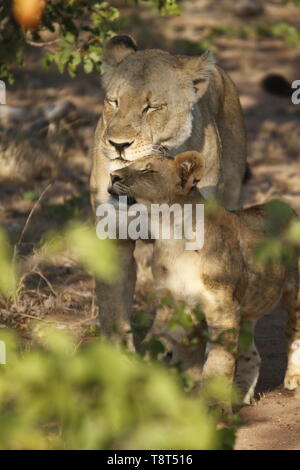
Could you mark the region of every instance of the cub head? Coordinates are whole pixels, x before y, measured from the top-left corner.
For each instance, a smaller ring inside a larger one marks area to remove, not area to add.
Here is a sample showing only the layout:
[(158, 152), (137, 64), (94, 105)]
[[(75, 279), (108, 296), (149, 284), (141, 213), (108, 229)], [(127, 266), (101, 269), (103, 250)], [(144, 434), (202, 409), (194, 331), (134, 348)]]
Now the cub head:
[(214, 61), (209, 52), (196, 57), (176, 56), (160, 50), (149, 50), (138, 51), (134, 40), (128, 36), (116, 36), (109, 41), (104, 49), (103, 62), (104, 69), (103, 82), (106, 94), (102, 118), (102, 131), (99, 136), (101, 148), (107, 158), (132, 161), (150, 154), (164, 154), (178, 148), (190, 137), (192, 128), (192, 107), (205, 93), (209, 85), (211, 73), (214, 67)]
[(129, 203), (137, 202), (145, 204), (160, 203), (173, 203), (176, 199), (187, 195), (197, 184), (200, 180), (204, 172), (204, 158), (197, 151), (189, 151), (177, 155), (175, 159), (157, 155), (146, 156), (121, 169), (114, 171), (111, 175), (111, 184), (107, 191), (116, 199), (120, 196), (127, 196)]

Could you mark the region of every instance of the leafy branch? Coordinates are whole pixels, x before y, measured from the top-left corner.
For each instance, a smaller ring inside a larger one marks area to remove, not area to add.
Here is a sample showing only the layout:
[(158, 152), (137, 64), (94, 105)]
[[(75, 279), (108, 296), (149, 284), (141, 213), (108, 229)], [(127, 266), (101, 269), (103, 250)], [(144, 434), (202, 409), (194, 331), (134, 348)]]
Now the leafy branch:
[[(15, 68), (24, 64), (28, 49), (26, 46), (37, 46), (43, 48), (43, 63), (46, 67), (54, 63), (62, 74), (66, 70), (73, 78), (81, 65), (86, 73), (94, 71), (101, 71), (102, 50), (104, 42), (119, 31), (121, 18), (119, 9), (112, 6), (110, 2), (103, 0), (48, 0), (43, 11), (39, 22), (34, 29), (27, 29), (29, 12), (26, 8), (25, 0), (16, 0), (12, 2), (5, 0), (0, 8), (0, 79), (6, 79), (10, 84), (13, 80), (13, 72)], [(147, 0), (143, 2), (150, 7), (154, 7), (159, 14), (178, 14), (179, 10), (175, 0)], [(16, 5), (22, 6), (23, 10), (16, 15)], [(47, 33), (54, 37), (48, 41), (43, 39)], [(21, 21), (25, 11), (26, 17), (26, 23)], [(142, 0), (131, 0), (137, 4)]]

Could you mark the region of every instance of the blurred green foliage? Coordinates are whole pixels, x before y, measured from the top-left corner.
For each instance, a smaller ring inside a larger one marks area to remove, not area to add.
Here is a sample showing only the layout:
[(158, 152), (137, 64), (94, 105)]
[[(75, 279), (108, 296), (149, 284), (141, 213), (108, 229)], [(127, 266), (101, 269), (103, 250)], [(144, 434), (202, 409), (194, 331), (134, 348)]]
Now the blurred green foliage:
[[(58, 259), (67, 254), (72, 258), (77, 261), (89, 272), (99, 278), (104, 279), (108, 282), (112, 282), (118, 277), (118, 259), (113, 240), (99, 240), (96, 236), (94, 228), (84, 224), (77, 223), (67, 224), (65, 229), (58, 232), (51, 232), (46, 234), (41, 244), (28, 259), (25, 265), (28, 269), (32, 264), (54, 263)], [(18, 245), (15, 246), (13, 250), (9, 243), (6, 235), (3, 229), (0, 229), (0, 294), (7, 298), (11, 298), (17, 295), (17, 293), (22, 287), (22, 281), (24, 273), (22, 272), (24, 261), (20, 256), (18, 252)]]
[(78, 223), (68, 224), (65, 230), (58, 233), (48, 233), (45, 237), (43, 244), (36, 250), (35, 257), (41, 262), (51, 262), (56, 258), (68, 252), (79, 261), (82, 266), (89, 272), (99, 278), (104, 279), (109, 282), (113, 282), (118, 277), (118, 263), (117, 252), (114, 246), (114, 241), (109, 239), (103, 240), (99, 240), (96, 235), (94, 227)]
[[(137, 356), (98, 339), (85, 345), (78, 344), (69, 336), (59, 331), (35, 327), (34, 345), (24, 350), (12, 333), (3, 329), (0, 330), (0, 340), (5, 342), (7, 349), (7, 364), (1, 365), (0, 386), (0, 449), (228, 449), (233, 447), (236, 424), (235, 418), (230, 417), (227, 427), (221, 431), (217, 428), (221, 412), (211, 412), (208, 406), (222, 398), (222, 402), (229, 402), (228, 385), (224, 383), (211, 383), (203, 396), (199, 395), (192, 397), (186, 395), (182, 386), (184, 380), (176, 370), (167, 369), (161, 364), (146, 362)], [(98, 276), (107, 280), (113, 280), (117, 274), (116, 252), (110, 242), (96, 239), (94, 229), (82, 225), (68, 225), (62, 233), (49, 235), (34, 255), (36, 262), (50, 262), (70, 248), (86, 268)], [(14, 265), (19, 263), (18, 253), (13, 257), (5, 235), (1, 231), (0, 248), (1, 275), (0, 280), (1, 292), (8, 296), (17, 285), (14, 275)], [(154, 359), (156, 345), (152, 345), (150, 349)], [(11, 275), (14, 283), (8, 284)], [(182, 314), (179, 319), (182, 323)]]
[(277, 38), (284, 41), (285, 45), (293, 47), (298, 45), (300, 41), (300, 34), (297, 28), (291, 24), (286, 22), (272, 23), (265, 22), (263, 23), (259, 23), (255, 25), (233, 26), (225, 26), (212, 27), (209, 39), (213, 39), (219, 37), (232, 38), (237, 37), (246, 39), (251, 38), (263, 39), (264, 38)]
[[(167, 368), (162, 364), (146, 362), (138, 356), (97, 339), (84, 345), (79, 345), (70, 337), (57, 331), (39, 328), (36, 334), (36, 345), (25, 351), (17, 346), (17, 340), (7, 331), (0, 329), (0, 339), (7, 345), (7, 365), (1, 365), (0, 386), (0, 449), (229, 449), (233, 447), (236, 427), (239, 423), (237, 416), (222, 415), (222, 421), (228, 424), (219, 430), (220, 413), (218, 409), (220, 405), (226, 410), (230, 403), (238, 403), (238, 395), (227, 383), (218, 379), (207, 380), (196, 396), (185, 395), (184, 388), (191, 388), (187, 377), (180, 373), (180, 367)], [(51, 262), (71, 248), (84, 267), (95, 275), (108, 281), (113, 281), (118, 274), (117, 253), (111, 240), (97, 240), (94, 229), (82, 224), (68, 225), (61, 233), (48, 235), (40, 247), (34, 253), (35, 262)], [(267, 205), (267, 227), (269, 235), (260, 251), (264, 262), (278, 262), (278, 254), (268, 247), (276, 242), (281, 248), (280, 262), (287, 260), (282, 257), (282, 251), (289, 247), (296, 256), (300, 246), (300, 222), (288, 204), (274, 200)], [(9, 298), (19, 288), (17, 274), (20, 270), (18, 252), (15, 256), (2, 229), (0, 233), (0, 292)], [(176, 305), (169, 324), (170, 329), (183, 328), (189, 333), (195, 323), (203, 320), (202, 311), (194, 309), (191, 316), (185, 309), (185, 304)], [(164, 352), (164, 346), (154, 338), (146, 346), (152, 360), (156, 360), (159, 354)], [(253, 336), (246, 323), (241, 329), (240, 348), (247, 349)], [(136, 326), (143, 331), (149, 326), (149, 318), (143, 316)], [(163, 298), (160, 306), (169, 306), (170, 299)], [(217, 407), (217, 411), (211, 411), (211, 407)]]
[(273, 200), (266, 204), (266, 228), (267, 236), (256, 246), (255, 251), (256, 259), (260, 262), (265, 264), (276, 263), (284, 264), (289, 266), (295, 263), (296, 260), (300, 253), (300, 221), (296, 214), (288, 203), (278, 200)]
[[(45, 211), (49, 216), (62, 217), (66, 221), (74, 218), (79, 216), (85, 207), (88, 206), (90, 199), (90, 194), (87, 190), (81, 192), (80, 196), (74, 196), (66, 201), (62, 204), (44, 204)], [(31, 193), (36, 194), (31, 191), (27, 191), (24, 195), (24, 199), (29, 199), (28, 194), (31, 195)], [(31, 199), (33, 200), (33, 196)]]
[[(234, 441), (234, 426), (221, 431), (217, 431), (217, 415), (208, 411), (206, 398), (186, 396), (175, 377), (158, 364), (146, 363), (134, 355), (121, 350), (107, 343), (97, 340), (77, 348), (71, 338), (60, 332), (47, 329), (39, 332), (40, 345), (20, 354), (16, 351), (15, 340), (6, 332), (0, 331), (0, 339), (7, 344), (7, 364), (2, 366), (0, 378), (0, 410), (1, 414), (0, 449), (213, 449), (232, 448)], [(223, 398), (225, 388), (223, 383), (211, 382), (205, 395), (211, 399)]]
[(262, 22), (264, 23), (252, 24), (248, 24), (240, 26), (234, 26), (226, 24), (208, 28), (202, 39), (199, 41), (192, 41), (185, 39), (178, 39), (174, 41), (174, 47), (183, 53), (194, 55), (200, 54), (207, 49), (208, 49), (215, 53), (218, 49), (218, 39), (228, 39), (228, 40), (236, 38), (245, 39), (255, 39), (260, 40), (268, 38), (281, 40), (288, 47), (297, 47), (300, 43), (300, 33), (298, 28), (292, 24), (287, 22), (269, 23), (271, 22)]
[(292, 3), (297, 6), (300, 6), (300, 0), (283, 0), (283, 3), (288, 4), (288, 3)]
[[(12, 5), (10, 0), (4, 0), (0, 7), (0, 79), (6, 79), (10, 84), (13, 80), (13, 71), (15, 67), (23, 65), (26, 55), (25, 45), (44, 44), (41, 35), (44, 31), (52, 32), (59, 31), (54, 40), (47, 45), (47, 50), (43, 48), (43, 65), (48, 66), (52, 63), (56, 64), (60, 72), (67, 70), (71, 76), (75, 76), (80, 65), (87, 74), (95, 70), (101, 72), (102, 49), (104, 42), (118, 32), (121, 24), (120, 10), (112, 5), (113, 2), (102, 0), (82, 0), (78, 1), (66, 0), (48, 0), (39, 28), (29, 33), (19, 26), (14, 19), (11, 11)], [(159, 14), (178, 14), (179, 10), (175, 0), (131, 0), (127, 3), (142, 3), (156, 9)]]
[(28, 190), (23, 193), (23, 197), (25, 200), (29, 200), (34, 201), (38, 200), (39, 196), (38, 192), (33, 190)]

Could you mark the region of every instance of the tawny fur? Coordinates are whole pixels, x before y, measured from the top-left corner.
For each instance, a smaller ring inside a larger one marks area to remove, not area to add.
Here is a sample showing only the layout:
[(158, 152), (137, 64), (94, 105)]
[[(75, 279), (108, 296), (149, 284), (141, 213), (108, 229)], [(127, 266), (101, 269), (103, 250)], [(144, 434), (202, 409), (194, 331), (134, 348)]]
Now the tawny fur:
[[(117, 36), (107, 43), (104, 53), (104, 70), (103, 83), (106, 94), (103, 113), (96, 129), (93, 152), (93, 165), (91, 177), (92, 203), (94, 207), (106, 201), (110, 173), (145, 155), (163, 153), (174, 155), (180, 151), (196, 149), (201, 152), (206, 161), (206, 171), (198, 187), (204, 196), (214, 195), (228, 208), (236, 208), (240, 205), (241, 190), (246, 164), (246, 142), (244, 122), (236, 89), (228, 75), (217, 66), (209, 53), (196, 57), (178, 56), (159, 50), (150, 50), (138, 51), (133, 40), (127, 36)], [(132, 345), (132, 341), (125, 331), (131, 329), (129, 320), (136, 276), (136, 267), (133, 255), (134, 244), (122, 242), (120, 246), (120, 254), (123, 277), (113, 286), (98, 285), (97, 291), (102, 329), (107, 335), (112, 335), (114, 329), (116, 338), (125, 335), (127, 343)], [(126, 144), (122, 151), (118, 151), (115, 145)]]
[(202, 379), (213, 376), (223, 377), (233, 381), (236, 372), (236, 380), (244, 395), (244, 402), (249, 403), (253, 396), (259, 372), (260, 358), (253, 342), (247, 351), (238, 352), (239, 332), (242, 322), (249, 322), (253, 329), (257, 320), (271, 311), (280, 300), (289, 313), (288, 335), (289, 341), (289, 358), (285, 381), (285, 388), (294, 389), (300, 385), (300, 305), (298, 281), (298, 260), (291, 267), (275, 261), (267, 266), (257, 262), (254, 256), (254, 247), (268, 235), (268, 229), (265, 206), (256, 206), (243, 210), (231, 212), (219, 206), (217, 210), (210, 212), (206, 210), (208, 203), (199, 193), (195, 186), (205, 172), (205, 160), (196, 152), (185, 152), (172, 159), (160, 156), (151, 156), (145, 157), (120, 170), (114, 171), (114, 176), (118, 174), (118, 181), (113, 184), (111, 191), (116, 194), (127, 195), (146, 205), (150, 214), (151, 204), (178, 204), (182, 207), (186, 204), (192, 204), (193, 208), (198, 204), (204, 204), (205, 217), (204, 222), (204, 246), (192, 252), (186, 249), (186, 239), (159, 239), (155, 241), (152, 265), (153, 276), (160, 290), (178, 300), (185, 301), (189, 304), (199, 306), (204, 313), (212, 342), (203, 368)]

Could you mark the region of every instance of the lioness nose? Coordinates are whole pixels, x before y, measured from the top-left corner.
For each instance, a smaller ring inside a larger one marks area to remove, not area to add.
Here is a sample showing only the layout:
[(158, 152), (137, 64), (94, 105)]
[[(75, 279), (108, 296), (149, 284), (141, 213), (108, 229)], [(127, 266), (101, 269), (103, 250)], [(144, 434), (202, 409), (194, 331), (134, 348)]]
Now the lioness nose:
[(116, 150), (120, 153), (121, 153), (127, 148), (131, 145), (132, 145), (133, 141), (129, 142), (118, 143), (111, 140), (109, 140), (109, 143), (113, 146), (114, 146)]
[(122, 177), (117, 174), (113, 174), (113, 173), (109, 176), (111, 176), (111, 183), (112, 185), (118, 181), (122, 180)]

